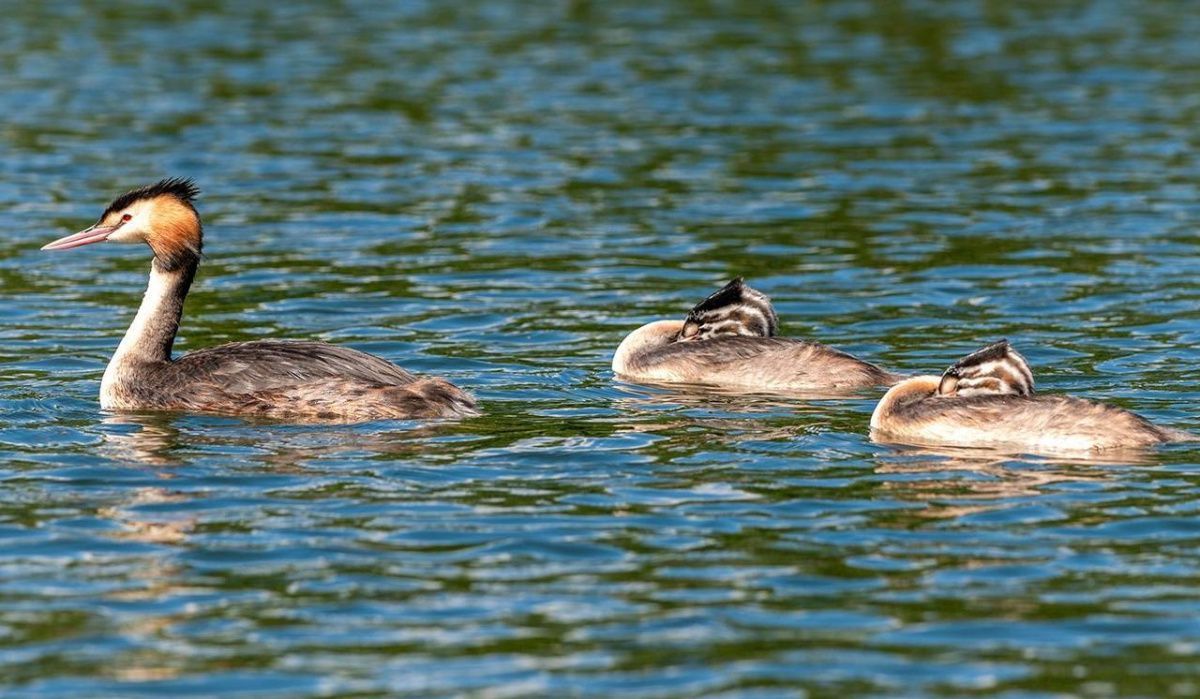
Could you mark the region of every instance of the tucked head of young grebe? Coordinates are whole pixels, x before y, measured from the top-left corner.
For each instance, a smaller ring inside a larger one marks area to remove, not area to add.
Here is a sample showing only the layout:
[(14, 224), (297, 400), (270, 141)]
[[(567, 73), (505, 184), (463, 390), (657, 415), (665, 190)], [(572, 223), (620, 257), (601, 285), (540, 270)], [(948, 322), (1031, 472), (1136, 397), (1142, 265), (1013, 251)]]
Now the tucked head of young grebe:
[(778, 328), (778, 317), (768, 296), (746, 285), (742, 277), (737, 277), (691, 309), (679, 331), (677, 341), (703, 340), (721, 336), (735, 336), (774, 337)]
[(872, 436), (880, 441), (925, 445), (1002, 447), (1037, 453), (1075, 453), (1127, 447), (1142, 447), (1165, 442), (1195, 439), (1190, 433), (1155, 425), (1140, 416), (1116, 406), (1068, 396), (1035, 395), (1033, 375), (1026, 360), (1004, 339), (969, 355), (949, 367), (941, 376), (917, 376), (894, 385), (877, 404), (871, 419)]
[(943, 373), (937, 389), (937, 395), (966, 397), (976, 395), (1032, 395), (1034, 391), (1034, 379), (1026, 359), (1013, 349), (1006, 340), (1001, 340), (966, 356), (951, 366)]
[(778, 317), (768, 297), (736, 278), (692, 308), (683, 320), (664, 320), (651, 322), (630, 333), (620, 344), (613, 357), (612, 368), (617, 375), (628, 380), (649, 383), (679, 383), (718, 386), (748, 390), (806, 392), (815, 394), (836, 393), (892, 383), (899, 378), (873, 365), (818, 343), (777, 337)]
[(245, 414), (284, 419), (351, 421), (462, 416), (476, 414), (474, 398), (442, 379), (418, 377), (383, 359), (352, 349), (322, 343), (264, 340), (229, 344), (171, 358), (184, 303), (200, 261), (203, 242), (202, 224), (193, 202), (199, 191), (191, 180), (172, 178), (130, 191), (116, 198), (91, 227), (46, 245), (43, 250), (64, 250), (103, 242), (146, 243), (153, 254), (148, 288), (137, 314), (106, 369), (100, 391), (101, 407), (116, 410), (167, 410)]

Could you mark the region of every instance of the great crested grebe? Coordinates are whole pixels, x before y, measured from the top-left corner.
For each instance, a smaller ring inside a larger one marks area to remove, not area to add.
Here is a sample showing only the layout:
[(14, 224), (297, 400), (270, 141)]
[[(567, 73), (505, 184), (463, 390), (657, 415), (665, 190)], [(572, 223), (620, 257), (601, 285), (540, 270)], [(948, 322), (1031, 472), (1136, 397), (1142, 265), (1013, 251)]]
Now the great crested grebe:
[(1153, 424), (1143, 417), (1119, 407), (1080, 398), (1057, 395), (1035, 395), (1033, 375), (1025, 359), (1004, 339), (968, 355), (947, 369), (942, 376), (917, 376), (894, 385), (877, 404), (870, 421), (872, 436), (880, 441), (949, 446), (1010, 448), (1033, 452), (1092, 452), (1110, 449), (1144, 447), (1168, 442), (1196, 440), (1198, 435)]
[(767, 295), (748, 287), (739, 276), (693, 308), (684, 320), (662, 320), (649, 323), (630, 333), (619, 345), (612, 360), (612, 369), (619, 377), (638, 382), (696, 384), (754, 390), (776, 391), (841, 392), (894, 383), (901, 378), (878, 367), (820, 343), (776, 337), (778, 317)]
[(162, 410), (254, 415), (282, 419), (311, 419), (347, 422), (380, 419), (456, 417), (477, 414), (473, 397), (443, 379), (418, 377), (385, 360), (359, 351), (318, 342), (260, 340), (228, 344), (171, 357), (185, 299), (200, 263), (203, 227), (193, 202), (199, 191), (190, 179), (171, 178), (117, 196), (93, 226), (45, 245), (42, 250), (63, 250), (100, 242), (147, 243), (153, 253), (148, 287), (139, 310), (106, 369), (100, 389), (101, 408), (113, 410)]

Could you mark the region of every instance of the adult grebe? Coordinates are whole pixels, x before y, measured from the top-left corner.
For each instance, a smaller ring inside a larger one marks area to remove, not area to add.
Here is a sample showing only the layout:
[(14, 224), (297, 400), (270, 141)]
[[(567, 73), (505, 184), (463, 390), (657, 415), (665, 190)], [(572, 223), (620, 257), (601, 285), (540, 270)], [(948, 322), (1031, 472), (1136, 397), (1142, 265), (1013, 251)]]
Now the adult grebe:
[(778, 326), (778, 317), (767, 296), (748, 286), (738, 277), (694, 307), (683, 321), (665, 320), (652, 322), (630, 333), (620, 344), (612, 360), (612, 369), (620, 377), (638, 382), (686, 383), (765, 391), (845, 392), (878, 385), (891, 385), (902, 378), (843, 352), (815, 342), (775, 337)]
[(477, 414), (472, 396), (443, 379), (418, 377), (389, 362), (363, 352), (322, 343), (266, 340), (234, 343), (192, 352), (172, 360), (171, 352), (185, 300), (201, 258), (202, 226), (193, 202), (199, 191), (190, 179), (171, 178), (117, 196), (93, 226), (44, 246), (42, 250), (62, 250), (100, 242), (147, 243), (153, 253), (148, 287), (139, 310), (104, 373), (100, 393), (101, 407), (112, 410), (165, 410), (254, 415), (280, 419), (311, 419), (347, 422), (389, 418), (398, 419), (467, 416)]
[(1143, 417), (1119, 407), (1075, 397), (1034, 395), (1034, 378), (1025, 359), (1004, 339), (969, 355), (948, 368), (941, 377), (921, 376), (910, 378), (892, 387), (876, 406), (871, 419), (872, 436), (880, 441), (964, 447), (1005, 447), (1037, 453), (1091, 452), (1108, 449), (1144, 447), (1168, 442), (1196, 440), (1197, 436), (1180, 430), (1154, 425)]

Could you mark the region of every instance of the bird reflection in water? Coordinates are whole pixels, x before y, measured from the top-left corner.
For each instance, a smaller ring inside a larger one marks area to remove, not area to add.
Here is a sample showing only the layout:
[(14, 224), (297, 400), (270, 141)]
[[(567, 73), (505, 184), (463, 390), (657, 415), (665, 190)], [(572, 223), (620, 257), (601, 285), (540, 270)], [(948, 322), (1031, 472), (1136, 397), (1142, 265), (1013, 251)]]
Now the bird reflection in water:
[(1134, 465), (1144, 466), (1154, 462), (1154, 453), (1147, 450), (1129, 450), (1101, 454), (1083, 453), (1052, 458), (1017, 454), (1009, 451), (973, 448), (933, 447), (896, 447), (876, 453), (875, 473), (884, 477), (883, 489), (899, 499), (920, 502), (926, 505), (919, 513), (925, 517), (947, 519), (1010, 507), (1012, 498), (1028, 498), (1045, 494), (1047, 489), (1066, 483), (1103, 483), (1109, 481), (1113, 468)]

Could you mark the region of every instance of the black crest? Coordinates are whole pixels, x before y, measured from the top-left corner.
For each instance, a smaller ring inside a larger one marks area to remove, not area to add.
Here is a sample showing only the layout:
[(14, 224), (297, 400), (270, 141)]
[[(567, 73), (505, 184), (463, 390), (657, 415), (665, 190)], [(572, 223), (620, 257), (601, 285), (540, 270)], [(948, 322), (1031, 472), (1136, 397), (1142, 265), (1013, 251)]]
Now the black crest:
[(194, 199), (200, 194), (200, 190), (192, 179), (175, 177), (161, 180), (153, 184), (131, 190), (119, 196), (110, 203), (100, 218), (102, 219), (112, 212), (121, 210), (140, 200), (153, 198), (164, 195), (173, 196), (191, 207)]
[(1034, 379), (1027, 361), (1011, 347), (1007, 340), (1000, 340), (963, 358), (947, 369), (942, 378), (937, 391), (941, 395), (971, 396), (976, 395), (1015, 395), (1028, 396), (1034, 393)]
[(725, 335), (772, 337), (777, 333), (778, 319), (768, 296), (746, 285), (739, 276), (698, 304), (690, 311), (678, 336), (678, 340), (699, 340)]

